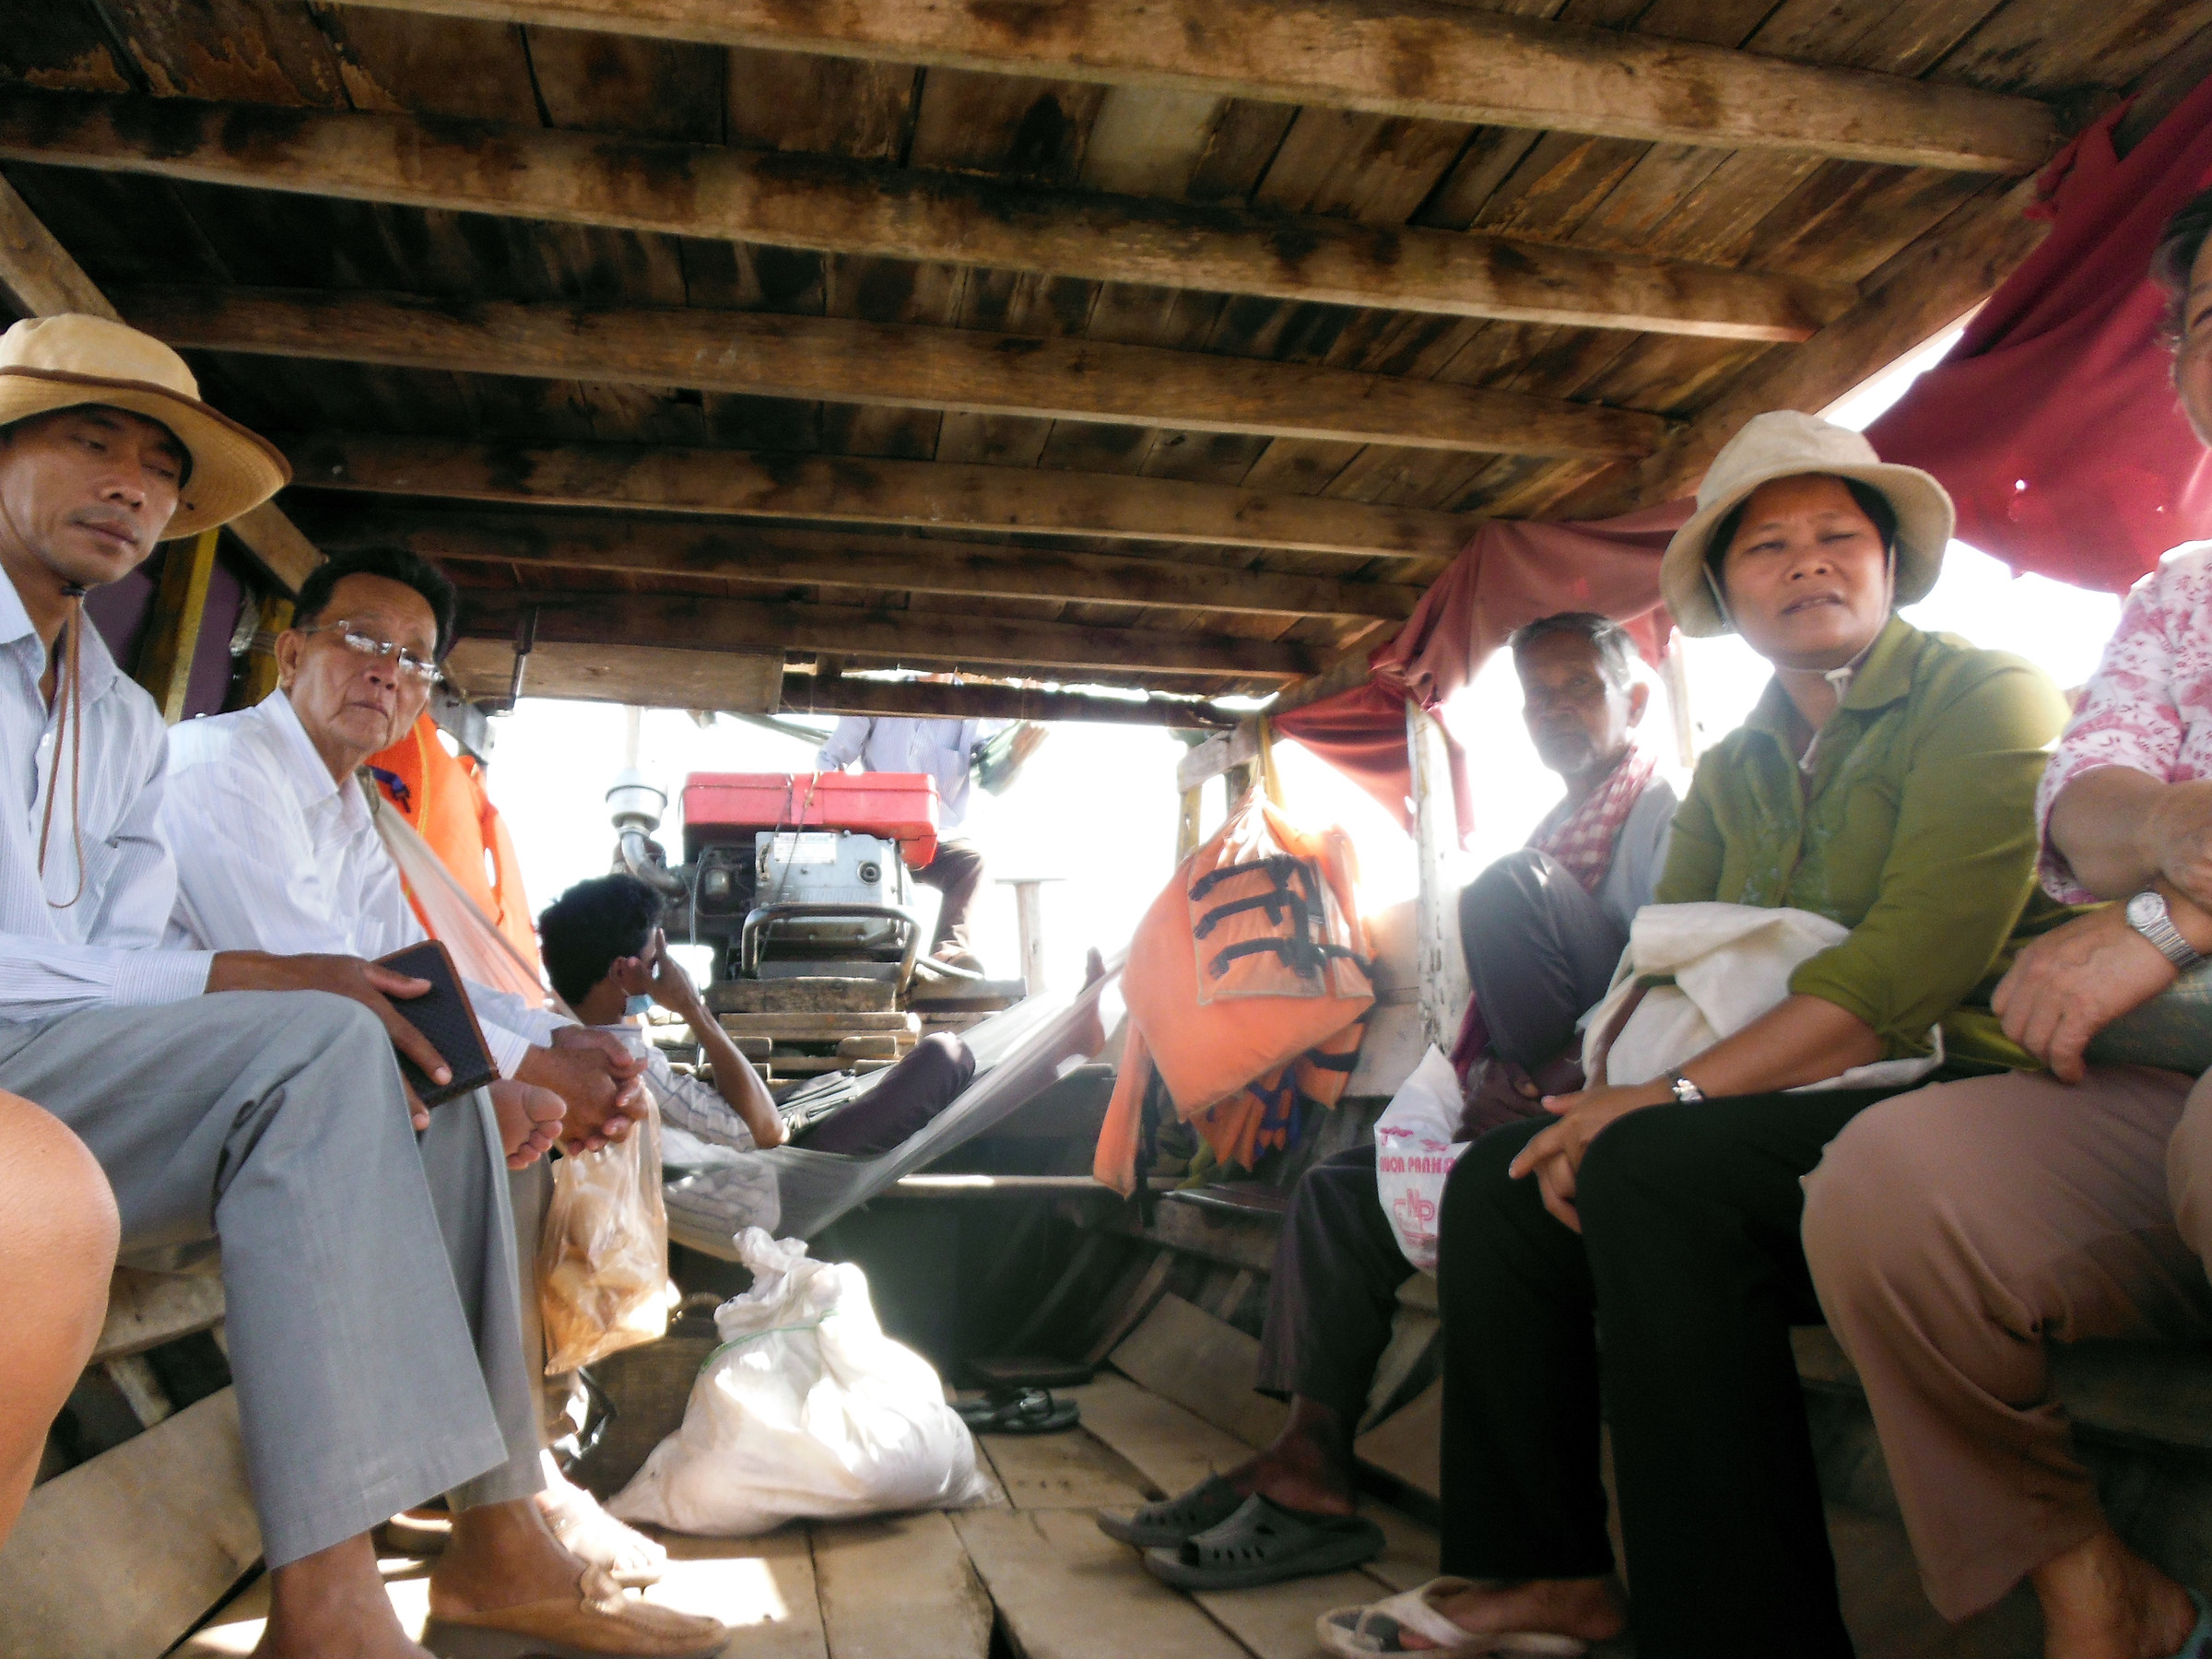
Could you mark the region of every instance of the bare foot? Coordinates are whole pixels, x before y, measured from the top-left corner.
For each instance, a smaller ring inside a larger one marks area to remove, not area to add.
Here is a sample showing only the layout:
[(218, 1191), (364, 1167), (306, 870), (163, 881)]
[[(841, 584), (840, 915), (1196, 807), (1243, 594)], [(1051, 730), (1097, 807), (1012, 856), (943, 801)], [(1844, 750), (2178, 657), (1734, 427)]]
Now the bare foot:
[(655, 1582), (668, 1568), (668, 1556), (664, 1547), (608, 1514), (591, 1493), (566, 1480), (548, 1453), (540, 1456), (548, 1480), (546, 1488), (535, 1500), (556, 1536), (583, 1560), (606, 1568), (620, 1583), (640, 1584)]
[(1251, 1459), (1222, 1476), (1240, 1494), (1260, 1494), (1287, 1508), (1304, 1512), (1341, 1515), (1354, 1514), (1356, 1506), (1349, 1444), (1338, 1414), (1334, 1409), (1300, 1396), (1293, 1398), (1291, 1417), (1275, 1441)]
[(406, 1637), (388, 1599), (370, 1539), (365, 1534), (274, 1571), (271, 1575), (271, 1611), (253, 1659), (431, 1659), (425, 1650)]
[(455, 1517), (451, 1542), (429, 1575), (430, 1610), (440, 1616), (488, 1612), (535, 1602), (575, 1597), (587, 1564), (559, 1543), (534, 1498), (468, 1508)]
[[(1464, 1591), (1437, 1597), (1432, 1604), (1439, 1612), (1472, 1635), (1512, 1631), (1562, 1635), (1594, 1642), (1620, 1635), (1627, 1626), (1627, 1612), (1614, 1581), (1608, 1577), (1480, 1583)], [(1411, 1630), (1402, 1630), (1398, 1641), (1408, 1649), (1429, 1649), (1437, 1645)]]
[(2185, 1590), (2124, 1545), (2109, 1528), (2044, 1563), (2030, 1576), (2041, 1604), (2045, 1625), (2044, 1659), (2159, 1659), (2178, 1652), (2195, 1626), (2198, 1615)]
[(515, 1079), (506, 1079), (492, 1085), (490, 1091), (510, 1170), (527, 1168), (550, 1149), (559, 1136), (567, 1110), (563, 1098), (551, 1090)]

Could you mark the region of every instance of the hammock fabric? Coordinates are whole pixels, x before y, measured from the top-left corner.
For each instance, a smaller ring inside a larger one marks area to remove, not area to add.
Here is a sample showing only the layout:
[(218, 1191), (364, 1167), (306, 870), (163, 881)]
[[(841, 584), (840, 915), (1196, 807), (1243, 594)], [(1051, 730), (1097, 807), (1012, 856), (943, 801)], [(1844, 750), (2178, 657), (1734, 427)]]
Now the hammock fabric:
[[(460, 887), (535, 971), (541, 964), (534, 924), (514, 846), (503, 819), (490, 801), (472, 761), (448, 753), (427, 712), (405, 736), (367, 762), (383, 796), (433, 849)], [(418, 915), (434, 937), (440, 933), (418, 902)]]

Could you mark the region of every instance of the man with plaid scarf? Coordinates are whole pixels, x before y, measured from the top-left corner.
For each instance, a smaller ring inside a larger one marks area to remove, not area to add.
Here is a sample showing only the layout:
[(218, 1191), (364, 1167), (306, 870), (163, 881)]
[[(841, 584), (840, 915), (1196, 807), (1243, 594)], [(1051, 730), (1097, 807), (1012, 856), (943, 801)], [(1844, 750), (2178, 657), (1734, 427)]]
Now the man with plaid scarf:
[[(1473, 1061), (1462, 1137), (1539, 1110), (1537, 1093), (1580, 1087), (1573, 1053), (1576, 1019), (1605, 994), (1636, 910), (1649, 902), (1662, 867), (1677, 796), (1631, 736), (1648, 704), (1649, 688), (1635, 680), (1630, 638), (1618, 623), (1591, 612), (1550, 616), (1522, 628), (1509, 642), (1524, 694), (1524, 719), (1543, 763), (1566, 780), (1567, 797), (1540, 822), (1526, 846), (1490, 865), (1462, 893), (1460, 919), (1475, 995), (1458, 1049)], [(1380, 1532), (1354, 1517), (1352, 1436), (1391, 1330), (1397, 1288), (1411, 1272), (1378, 1196), (1375, 1153), (1371, 1144), (1318, 1162), (1300, 1181), (1277, 1242), (1256, 1386), (1291, 1402), (1292, 1413), (1277, 1440), (1243, 1465), (1127, 1516), (1101, 1515), (1109, 1535), (1189, 1565), (1174, 1580), (1185, 1583), (1207, 1559), (1233, 1555), (1240, 1584), (1333, 1571), (1383, 1547)]]

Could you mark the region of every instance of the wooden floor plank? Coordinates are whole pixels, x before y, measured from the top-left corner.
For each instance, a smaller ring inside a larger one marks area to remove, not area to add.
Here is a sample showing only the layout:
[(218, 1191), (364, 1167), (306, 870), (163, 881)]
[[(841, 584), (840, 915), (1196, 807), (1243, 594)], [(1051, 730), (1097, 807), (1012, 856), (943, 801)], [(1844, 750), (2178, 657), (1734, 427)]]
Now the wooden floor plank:
[(1040, 1435), (979, 1435), (977, 1443), (986, 1452), (1014, 1511), (1130, 1508), (1148, 1497), (1142, 1476), (1087, 1431), (1079, 1429), (1071, 1431)]
[(742, 1539), (712, 1539), (654, 1532), (668, 1549), (670, 1561), (666, 1576), (645, 1594), (648, 1599), (686, 1612), (716, 1618), (733, 1628), (724, 1659), (830, 1659), (809, 1542), (802, 1526), (788, 1525), (764, 1536)]
[(1292, 1581), (1245, 1590), (1194, 1594), (1193, 1598), (1257, 1659), (1320, 1659), (1324, 1653), (1313, 1636), (1316, 1619), (1334, 1608), (1373, 1602), (1385, 1593), (1364, 1572), (1349, 1571)]
[(1104, 1537), (1088, 1514), (1041, 1509), (1026, 1512), (968, 1511), (952, 1519), (1006, 1623), (1020, 1659), (1125, 1659), (1134, 1654), (1161, 1659), (1246, 1659), (1246, 1652), (1190, 1600), (1160, 1584), (1143, 1570), (1135, 1551)]
[(1088, 1386), (1055, 1391), (1056, 1397), (1079, 1403), (1083, 1425), (1102, 1443), (1135, 1467), (1153, 1488), (1167, 1496), (1181, 1494), (1213, 1474), (1235, 1467), (1251, 1457), (1251, 1447), (1191, 1412), (1119, 1375), (1102, 1372)]
[(1253, 1447), (1273, 1441), (1288, 1414), (1284, 1403), (1253, 1392), (1259, 1347), (1258, 1340), (1178, 1296), (1167, 1295), (1111, 1356), (1113, 1367), (1152, 1393), (1177, 1405)]
[(225, 1388), (112, 1450), (35, 1488), (13, 1535), (0, 1551), (0, 1621), (9, 1659), (77, 1659), (85, 1653), (162, 1653), (209, 1611), (253, 1565), (262, 1551), (257, 1522), (247, 1490), (235, 1393)]
[(994, 1618), (992, 1605), (948, 1517), (941, 1512), (853, 1521), (817, 1523), (809, 1527), (814, 1571), (830, 1659), (985, 1659)]
[(1438, 1535), (1430, 1528), (1387, 1505), (1370, 1500), (1361, 1501), (1360, 1512), (1382, 1527), (1387, 1540), (1384, 1553), (1364, 1565), (1362, 1572), (1394, 1592), (1413, 1588), (1439, 1575), (1440, 1547)]

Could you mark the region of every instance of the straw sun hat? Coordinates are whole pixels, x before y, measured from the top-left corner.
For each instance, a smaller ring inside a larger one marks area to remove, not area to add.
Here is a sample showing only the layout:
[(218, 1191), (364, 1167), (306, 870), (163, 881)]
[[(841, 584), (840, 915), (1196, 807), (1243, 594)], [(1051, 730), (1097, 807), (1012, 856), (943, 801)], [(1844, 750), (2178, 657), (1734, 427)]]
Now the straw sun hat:
[(188, 451), (192, 463), (176, 512), (162, 533), (166, 540), (219, 526), (267, 500), (290, 478), (288, 465), (276, 447), (200, 400), (196, 381), (176, 351), (122, 323), (85, 314), (64, 314), (18, 322), (0, 336), (0, 427), (71, 406), (98, 403), (143, 416), (166, 427)]
[(1935, 584), (1956, 520), (1948, 492), (1929, 474), (1914, 467), (1882, 463), (1864, 435), (1802, 413), (1779, 410), (1759, 415), (1747, 423), (1714, 459), (1697, 492), (1697, 511), (1669, 542), (1659, 574), (1663, 596), (1678, 627), (1693, 638), (1732, 631), (1704, 576), (1711, 538), (1720, 521), (1766, 482), (1809, 473), (1860, 480), (1881, 492), (1897, 513), (1895, 603), (1901, 606), (1924, 598)]

